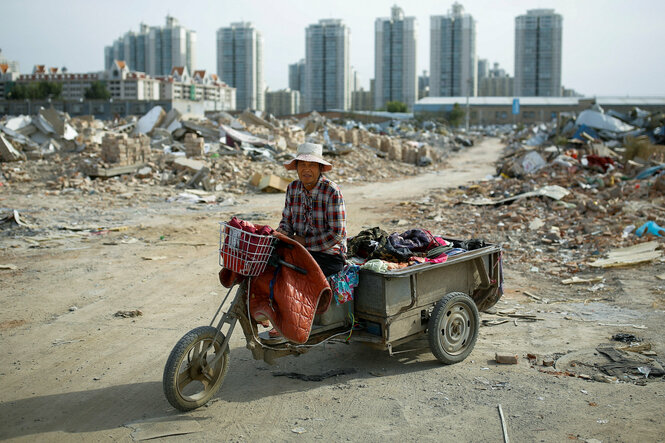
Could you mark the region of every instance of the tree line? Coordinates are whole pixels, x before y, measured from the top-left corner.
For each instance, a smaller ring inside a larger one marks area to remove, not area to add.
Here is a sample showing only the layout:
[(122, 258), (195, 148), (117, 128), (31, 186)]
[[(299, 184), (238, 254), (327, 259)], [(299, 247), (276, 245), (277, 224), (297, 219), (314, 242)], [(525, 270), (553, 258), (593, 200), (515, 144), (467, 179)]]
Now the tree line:
[[(50, 98), (56, 100), (61, 99), (63, 86), (62, 83), (43, 81), (40, 82), (22, 83), (12, 83), (6, 95), (8, 100), (23, 100), (27, 99), (44, 100)], [(105, 83), (101, 81), (94, 81), (89, 88), (85, 89), (84, 96), (87, 99), (109, 99), (111, 95), (107, 88)]]

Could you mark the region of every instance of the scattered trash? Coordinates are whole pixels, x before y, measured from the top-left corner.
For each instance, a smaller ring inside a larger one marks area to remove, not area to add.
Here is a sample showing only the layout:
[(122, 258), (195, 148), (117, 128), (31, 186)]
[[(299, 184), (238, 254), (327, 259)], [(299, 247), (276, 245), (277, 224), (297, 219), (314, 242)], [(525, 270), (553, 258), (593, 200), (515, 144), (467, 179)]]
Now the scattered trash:
[(0, 213), (0, 226), (6, 223), (14, 222), (16, 225), (32, 229), (36, 228), (36, 226), (32, 224), (25, 222), (22, 218), (17, 210), (10, 210), (12, 212)]
[(302, 434), (306, 432), (306, 429), (302, 427), (298, 427), (294, 428), (290, 431), (296, 434)]
[(200, 432), (204, 429), (201, 426), (195, 419), (188, 417), (159, 417), (157, 418), (125, 424), (124, 426), (132, 430), (131, 437), (134, 441), (152, 440), (164, 437), (175, 436), (180, 436)]
[[(640, 374), (648, 376), (650, 373), (659, 378), (665, 374), (665, 372), (660, 364), (656, 361), (647, 357), (642, 357), (638, 354), (634, 354), (630, 356), (621, 351), (610, 346), (600, 346), (595, 349), (608, 358), (610, 362), (596, 366), (607, 375), (625, 379), (625, 375), (636, 374)], [(643, 360), (636, 360), (640, 358)]]
[(578, 284), (590, 283), (594, 283), (599, 282), (603, 280), (603, 277), (599, 276), (595, 277), (581, 278), (583, 277), (574, 276), (574, 277), (567, 279), (562, 280), (561, 283), (565, 285)]
[(500, 364), (517, 364), (518, 362), (518, 356), (514, 354), (499, 353), (495, 353), (495, 361)]
[(17, 270), (18, 268), (16, 265), (12, 264), (0, 264), (0, 270)]
[(131, 318), (138, 317), (143, 315), (143, 311), (137, 309), (135, 310), (124, 310), (118, 311), (113, 315), (116, 317), (127, 318)]
[(665, 233), (665, 228), (661, 227), (653, 221), (648, 221), (636, 230), (635, 233), (639, 238), (646, 234), (644, 233), (653, 235), (661, 238), (661, 233)]
[(647, 367), (642, 367), (642, 366), (637, 368), (640, 373), (644, 374), (645, 378), (649, 378), (648, 377), (651, 372), (651, 368)]
[(631, 224), (631, 225), (626, 226), (623, 230), (622, 234), (622, 238), (628, 238), (629, 235), (635, 230), (636, 226)]
[(531, 197), (542, 196), (546, 196), (555, 200), (560, 200), (570, 193), (564, 188), (557, 185), (543, 187), (537, 190), (520, 194), (510, 197), (497, 200), (493, 200), (484, 198), (464, 201), (463, 203), (477, 206), (488, 205), (498, 205), (515, 201), (516, 200)]
[(509, 443), (509, 439), (507, 431), (507, 427), (505, 421), (503, 411), (500, 403), (498, 406), (497, 406), (500, 418), (502, 428), (503, 436), (504, 443)]
[(612, 336), (612, 340), (626, 343), (630, 343), (641, 342), (642, 340), (636, 336), (632, 334), (624, 333), (619, 333)]

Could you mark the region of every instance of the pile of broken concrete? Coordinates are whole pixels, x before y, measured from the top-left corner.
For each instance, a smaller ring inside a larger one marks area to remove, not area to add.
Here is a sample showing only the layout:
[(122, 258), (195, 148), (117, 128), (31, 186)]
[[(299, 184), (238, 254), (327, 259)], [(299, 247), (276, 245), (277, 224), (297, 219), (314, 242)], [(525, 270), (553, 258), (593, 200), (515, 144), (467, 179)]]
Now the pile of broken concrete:
[[(394, 221), (403, 225), (420, 226), (458, 238), (479, 237), (503, 245), (511, 266), (527, 272), (543, 273), (562, 278), (596, 267), (611, 267), (661, 260), (665, 228), (665, 113), (645, 113), (638, 109), (620, 119), (618, 113), (595, 108), (556, 123), (536, 125), (518, 130), (512, 129), (505, 132), (506, 150), (495, 177), (443, 193), (432, 193), (415, 202), (401, 202), (404, 219)], [(611, 252), (618, 248), (632, 248), (617, 254)]]
[(41, 109), (36, 116), (5, 117), (0, 123), (0, 167), (7, 184), (28, 182), (38, 186), (43, 185), (55, 192), (72, 187), (87, 191), (105, 192), (110, 188), (104, 181), (111, 178), (126, 183), (132, 182), (185, 190), (189, 189), (237, 194), (256, 191), (282, 192), (294, 176), (286, 174), (282, 164), (294, 157), (298, 145), (306, 141), (324, 144), (324, 153), (336, 166), (328, 176), (340, 183), (367, 182), (413, 175), (424, 169), (437, 167), (449, 152), (474, 143), (474, 138), (455, 134), (439, 124), (423, 125), (425, 129), (409, 122), (372, 124), (364, 124), (353, 121), (332, 121), (315, 112), (302, 119), (279, 120), (247, 111), (235, 116), (222, 112), (204, 118), (184, 117), (175, 109), (166, 112), (158, 105), (139, 118), (133, 117), (104, 122), (88, 116), (74, 118), (53, 109)]

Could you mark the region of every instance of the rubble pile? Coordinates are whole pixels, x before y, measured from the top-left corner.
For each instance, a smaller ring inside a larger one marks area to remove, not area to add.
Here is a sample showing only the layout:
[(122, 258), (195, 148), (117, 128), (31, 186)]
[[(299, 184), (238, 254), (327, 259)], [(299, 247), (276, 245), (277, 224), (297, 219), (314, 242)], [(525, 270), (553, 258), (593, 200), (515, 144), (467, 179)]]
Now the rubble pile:
[(399, 203), (405, 220), (393, 220), (398, 225), (420, 226), (458, 238), (480, 237), (504, 245), (510, 265), (525, 272), (538, 272), (563, 277), (606, 264), (598, 259), (613, 248), (626, 247), (665, 235), (665, 139), (661, 135), (665, 126), (665, 114), (649, 114), (636, 110), (633, 115), (639, 115), (643, 126), (634, 120), (616, 122), (610, 127), (606, 118), (593, 121), (570, 118), (562, 124), (545, 124), (513, 131), (505, 135), (506, 151), (495, 176), (467, 187), (429, 194), (418, 201)]
[(432, 167), (443, 160), (449, 152), (474, 143), (472, 139), (453, 134), (440, 125), (430, 122), (421, 125), (411, 122), (372, 124), (365, 125), (352, 121), (332, 121), (315, 112), (302, 119), (278, 120), (270, 116), (264, 118), (247, 110), (235, 117), (222, 111), (206, 119), (183, 118), (177, 110), (166, 112), (159, 105), (142, 116), (103, 122), (89, 116), (72, 118), (67, 114), (51, 109), (41, 109), (36, 116), (5, 117), (0, 123), (0, 168), (8, 185), (17, 180), (57, 191), (73, 186), (88, 193), (92, 190), (103, 192), (107, 187), (102, 182), (111, 179), (127, 184), (136, 183), (171, 188), (160, 190), (165, 194), (184, 189), (197, 189), (213, 192), (240, 193), (262, 191), (284, 192), (285, 186), (296, 176), (287, 174), (282, 163), (293, 158), (298, 145), (307, 141), (323, 144), (325, 153), (336, 166), (328, 176), (339, 183), (368, 182), (417, 174), (421, 168)]
[(61, 150), (69, 150), (77, 148), (75, 140), (78, 135), (77, 131), (68, 122), (69, 118), (66, 114), (50, 109), (41, 109), (35, 116), (21, 116), (10, 119), (3, 124), (0, 133), (0, 161), (8, 162), (39, 159), (53, 154)]

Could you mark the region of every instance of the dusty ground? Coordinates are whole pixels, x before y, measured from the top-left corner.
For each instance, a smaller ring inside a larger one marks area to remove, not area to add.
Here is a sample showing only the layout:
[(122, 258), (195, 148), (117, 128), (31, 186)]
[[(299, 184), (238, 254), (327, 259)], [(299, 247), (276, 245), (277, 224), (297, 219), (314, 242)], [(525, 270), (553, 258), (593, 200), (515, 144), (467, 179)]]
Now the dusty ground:
[[(639, 335), (660, 356), (665, 355), (663, 284), (654, 278), (665, 271), (663, 262), (633, 268), (595, 272), (605, 279), (601, 292), (591, 292), (591, 285), (564, 286), (549, 274), (529, 271), (536, 264), (514, 247), (505, 256), (506, 293), (495, 310), (537, 315), (538, 321), (513, 320), (499, 325), (482, 327), (475, 349), (468, 359), (454, 366), (440, 366), (422, 340), (402, 346), (406, 352), (393, 356), (355, 344), (330, 344), (297, 358), (287, 357), (270, 366), (253, 360), (239, 331), (231, 339), (231, 367), (219, 395), (205, 407), (184, 415), (171, 408), (163, 395), (161, 381), (164, 363), (173, 345), (189, 329), (208, 324), (224, 292), (217, 280), (217, 222), (238, 214), (257, 222), (277, 223), (284, 195), (247, 195), (228, 206), (202, 206), (164, 202), (163, 192), (138, 187), (123, 197), (74, 191), (51, 197), (37, 186), (0, 190), (0, 207), (15, 209), (49, 232), (20, 229), (0, 239), (0, 264), (14, 264), (18, 269), (1, 271), (0, 360), (0, 438), (21, 441), (132, 441), (146, 436), (195, 431), (185, 435), (165, 437), (172, 441), (345, 441), (502, 441), (502, 428), (497, 407), (501, 404), (510, 441), (559, 441), (596, 439), (602, 441), (665, 441), (665, 384), (660, 380), (605, 383), (543, 372), (570, 369), (570, 361), (593, 362), (596, 347), (620, 331)], [(395, 221), (406, 218), (399, 204), (491, 175), (502, 148), (498, 140), (490, 139), (449, 159), (451, 168), (394, 182), (344, 186), (351, 234), (377, 224), (390, 231), (398, 229)], [(312, 383), (272, 375), (279, 371), (318, 374), (333, 369), (353, 369), (357, 372)], [(527, 353), (559, 357), (556, 368), (530, 364)], [(518, 365), (497, 365), (493, 358), (496, 351), (518, 354)], [(479, 220), (478, 236), (507, 241)], [(115, 318), (116, 311), (140, 309), (144, 315), (134, 318)], [(439, 224), (441, 234), (460, 220), (447, 219)], [(74, 228), (102, 228), (95, 235)], [(525, 290), (547, 300), (535, 300), (524, 295)], [(483, 313), (483, 320), (497, 317)]]

